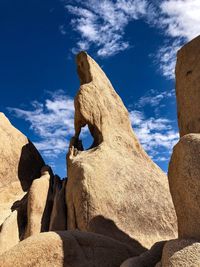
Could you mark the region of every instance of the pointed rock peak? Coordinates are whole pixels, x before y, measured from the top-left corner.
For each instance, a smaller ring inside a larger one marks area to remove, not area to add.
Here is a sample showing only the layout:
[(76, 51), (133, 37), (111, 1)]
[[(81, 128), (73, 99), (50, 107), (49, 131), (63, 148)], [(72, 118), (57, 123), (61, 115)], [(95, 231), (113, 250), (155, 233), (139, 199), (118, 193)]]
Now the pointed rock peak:
[(100, 67), (86, 52), (82, 51), (77, 55), (76, 60), (77, 66), (77, 70), (79, 77), (81, 85), (89, 83), (93, 81), (95, 81), (97, 82), (100, 78), (110, 84), (109, 80), (108, 79), (105, 74)]
[(133, 133), (129, 118), (129, 114), (122, 101), (115, 91), (106, 75), (97, 63), (85, 52), (82, 52), (77, 55), (77, 69), (81, 85), (79, 90), (75, 99), (75, 137), (78, 138), (82, 127), (88, 124), (88, 127), (94, 140), (94, 146), (99, 145), (103, 140), (113, 144), (116, 139), (119, 144), (119, 139), (123, 140), (133, 146), (134, 146), (138, 143), (135, 137), (135, 144), (133, 141)]

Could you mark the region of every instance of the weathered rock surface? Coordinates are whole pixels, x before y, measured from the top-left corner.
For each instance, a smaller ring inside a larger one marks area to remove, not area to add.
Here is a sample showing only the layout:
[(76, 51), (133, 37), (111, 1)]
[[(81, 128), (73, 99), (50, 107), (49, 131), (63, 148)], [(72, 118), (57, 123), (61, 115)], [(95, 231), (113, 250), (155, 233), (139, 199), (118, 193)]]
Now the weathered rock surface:
[(11, 125), (9, 121), (2, 112), (0, 114), (0, 152), (1, 150), (0, 157), (1, 162), (0, 169), (0, 189), (2, 186), (9, 185), (11, 182), (20, 181), (23, 190), (27, 192), (33, 180), (39, 176), (41, 168), (45, 164), (39, 153), (34, 146), (21, 132)]
[(37, 233), (48, 231), (49, 229), (50, 218), (52, 209), (53, 201), (51, 195), (54, 192), (51, 192), (50, 179), (51, 179), (53, 174), (49, 166), (44, 166), (41, 170), (41, 177), (33, 181), (29, 191), (28, 194), (27, 217), (27, 226), (25, 236), (26, 238), (32, 235), (39, 234)]
[(166, 242), (162, 241), (164, 242), (159, 242), (153, 245), (151, 249), (141, 254), (140, 256), (131, 258), (125, 261), (120, 267), (155, 267), (156, 264), (161, 260), (163, 247)]
[(194, 133), (200, 133), (200, 104), (199, 106), (200, 98), (200, 70), (199, 72), (200, 66), (200, 36), (199, 36), (188, 43), (179, 50), (177, 58), (176, 71), (176, 91), (177, 101), (178, 121), (180, 132), (180, 136), (184, 136), (185, 134)]
[(84, 233), (77, 231), (65, 231), (61, 232), (54, 232), (42, 233), (38, 235), (35, 235), (21, 242), (16, 246), (8, 251), (0, 255), (0, 267), (25, 267), (29, 266), (40, 267), (46, 266), (63, 267), (119, 267), (122, 262), (127, 258), (135, 255), (135, 251), (130, 249), (124, 244), (101, 235), (90, 233)]
[(161, 265), (163, 267), (199, 267), (200, 265), (200, 243), (194, 240), (186, 240), (182, 239), (184, 240), (172, 240), (166, 243), (163, 250)]
[(19, 243), (20, 239), (19, 238), (19, 231), (17, 217), (17, 212), (15, 209), (15, 211), (11, 213), (9, 217), (7, 218), (6, 219), (2, 225), (0, 231), (0, 254), (8, 250), (12, 247)]
[[(98, 233), (111, 237), (138, 249), (138, 253), (145, 252), (144, 247), (150, 247), (156, 242), (162, 240), (170, 239), (176, 237), (176, 218), (170, 194), (166, 175), (154, 164), (141, 147), (132, 129), (129, 118), (128, 112), (106, 76), (94, 60), (93, 60), (85, 53), (83, 52), (78, 55), (77, 59), (78, 71), (81, 83), (80, 89), (75, 99), (75, 136), (71, 141), (70, 150), (68, 154), (68, 177), (66, 200), (68, 211), (68, 229), (76, 229)], [(81, 130), (87, 124), (94, 139), (92, 147), (88, 150), (82, 151), (82, 146), (79, 137)]]
[(55, 176), (54, 178), (53, 193), (53, 206), (51, 214), (49, 229), (49, 231), (58, 231), (67, 230), (67, 210), (65, 200), (65, 191), (67, 180), (63, 180), (62, 182), (58, 176)]
[(0, 176), (0, 226), (4, 221), (11, 213), (11, 208), (14, 203), (22, 198), (28, 190), (33, 180), (37, 177), (40, 172), (41, 167), (45, 164), (39, 153), (31, 142), (19, 131), (15, 127), (14, 128), (2, 112), (0, 114)]
[(200, 186), (200, 134), (189, 134), (182, 137), (177, 145), (174, 147), (173, 152), (169, 166), (169, 183), (172, 196), (175, 208), (177, 214), (178, 224), (178, 232), (179, 238), (191, 238), (200, 239), (200, 193), (199, 195)]

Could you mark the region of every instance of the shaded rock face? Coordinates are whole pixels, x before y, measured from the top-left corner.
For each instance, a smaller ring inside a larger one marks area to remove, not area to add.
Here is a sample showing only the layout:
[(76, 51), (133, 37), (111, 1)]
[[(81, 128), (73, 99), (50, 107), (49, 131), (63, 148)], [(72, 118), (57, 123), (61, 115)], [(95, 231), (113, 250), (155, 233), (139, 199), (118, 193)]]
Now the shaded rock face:
[(180, 132), (180, 136), (184, 136), (185, 134), (194, 133), (200, 133), (200, 104), (199, 106), (200, 98), (200, 70), (199, 72), (200, 66), (200, 36), (199, 36), (187, 44), (178, 52), (176, 68), (176, 91), (177, 101), (178, 123)]
[(8, 119), (7, 119), (3, 113), (0, 113), (0, 148), (1, 152), (0, 157), (1, 162), (0, 169), (0, 188), (4, 186), (9, 185), (11, 182), (20, 181), (23, 191), (28, 191), (29, 188), (32, 182), (35, 178), (39, 177), (41, 168), (44, 164), (43, 160), (39, 153), (34, 146), (22, 133), (12, 126)]
[[(71, 139), (70, 149), (67, 157), (68, 173), (68, 182), (67, 187), (66, 200), (68, 211), (68, 229), (76, 229), (98, 233), (111, 237), (138, 249), (138, 253), (145, 251), (145, 247), (150, 247), (157, 241), (176, 237), (176, 218), (170, 194), (166, 175), (154, 164), (141, 147), (131, 127), (128, 113), (120, 98), (114, 90), (110, 82), (104, 73), (94, 60), (89, 57), (86, 53), (82, 52), (77, 57), (78, 72), (80, 77), (81, 87), (75, 99), (75, 136)], [(87, 124), (94, 141), (92, 147), (88, 150), (84, 151), (79, 137), (81, 130)]]
[(135, 255), (135, 251), (130, 249), (124, 244), (104, 236), (91, 233), (85, 233), (77, 231), (64, 231), (62, 232), (51, 232), (38, 234), (26, 239), (10, 250), (0, 255), (0, 267), (23, 267), (32, 266), (39, 267), (41, 266), (68, 267), (119, 267), (122, 262), (127, 258)]
[(166, 267), (199, 267), (200, 265), (200, 243), (194, 240), (187, 240), (181, 239), (183, 240), (172, 240), (166, 243), (163, 250), (161, 265), (159, 266)]
[(162, 251), (163, 247), (166, 242), (162, 241), (163, 242), (159, 242), (153, 245), (151, 249), (141, 254), (140, 256), (131, 258), (125, 261), (120, 267), (155, 267), (155, 266), (161, 259), (162, 255)]
[(178, 223), (178, 232), (179, 238), (193, 238), (200, 239), (200, 197), (199, 193), (200, 185), (200, 156), (200, 134), (188, 134), (181, 138), (178, 144), (174, 148), (173, 152), (169, 166), (169, 170), (168, 174), (169, 178), (169, 183), (173, 201), (177, 215)]
[(7, 119), (3, 113), (0, 113), (0, 163), (0, 203), (0, 226), (6, 218), (11, 214), (11, 210), (14, 210), (16, 205), (15, 204), (22, 199), (28, 190), (33, 180), (40, 174), (40, 170), (44, 163), (42, 158), (39, 153), (34, 146), (22, 133), (12, 126), (8, 119)]
[(55, 176), (54, 178), (53, 193), (53, 206), (51, 214), (49, 229), (49, 231), (56, 231), (67, 230), (67, 209), (65, 201), (65, 196), (67, 180), (66, 179), (62, 181), (60, 179), (58, 176)]

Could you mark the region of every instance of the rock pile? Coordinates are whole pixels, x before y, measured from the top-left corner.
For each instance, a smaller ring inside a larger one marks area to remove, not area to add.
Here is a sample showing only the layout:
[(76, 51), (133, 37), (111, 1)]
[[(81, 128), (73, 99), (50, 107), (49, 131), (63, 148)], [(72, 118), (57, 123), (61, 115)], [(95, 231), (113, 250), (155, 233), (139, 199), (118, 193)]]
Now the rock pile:
[[(181, 139), (174, 149), (169, 168), (169, 176), (170, 192), (166, 175), (153, 162), (141, 147), (131, 127), (127, 110), (104, 73), (95, 61), (83, 51), (77, 57), (77, 66), (81, 85), (75, 100), (75, 135), (71, 140), (67, 157), (68, 179), (63, 181), (53, 173), (50, 167), (46, 166), (41, 156), (34, 146), (25, 136), (12, 126), (4, 115), (0, 113), (0, 147), (1, 151), (0, 180), (0, 217), (1, 221), (0, 236), (0, 266), (5, 267), (51, 266), (60, 267), (137, 267), (200, 266), (199, 256), (200, 250), (199, 240), (200, 236), (199, 207), (200, 144), (198, 111), (197, 102), (199, 91), (199, 71), (200, 37), (187, 45), (179, 52), (176, 71), (177, 75), (177, 94), (179, 123)], [(87, 124), (93, 139), (93, 145), (85, 151), (80, 138), (81, 129)], [(194, 101), (186, 98), (190, 96), (188, 89), (191, 85), (196, 96)], [(178, 219), (178, 240), (176, 234), (176, 217), (171, 198), (171, 192)], [(185, 111), (185, 106), (192, 115), (187, 117)], [(183, 89), (184, 95), (180, 94)]]
[(184, 266), (186, 267), (191, 266), (195, 267), (200, 266), (200, 195), (199, 196), (200, 185), (200, 107), (199, 103), (200, 99), (200, 36), (183, 47), (178, 53), (176, 68), (176, 88), (179, 130), (180, 130), (180, 141), (175, 145), (169, 166), (169, 171), (168, 173), (170, 189), (177, 216), (178, 224), (178, 239), (167, 242), (163, 249), (162, 262), (162, 267), (166, 267), (171, 266), (175, 267)]

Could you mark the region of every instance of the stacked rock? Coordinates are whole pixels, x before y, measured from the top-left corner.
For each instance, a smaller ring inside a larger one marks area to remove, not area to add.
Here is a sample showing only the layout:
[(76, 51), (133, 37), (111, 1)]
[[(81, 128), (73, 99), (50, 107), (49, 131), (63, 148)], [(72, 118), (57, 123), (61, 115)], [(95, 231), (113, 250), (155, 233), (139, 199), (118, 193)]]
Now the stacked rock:
[(200, 36), (199, 36), (187, 44), (178, 52), (176, 68), (176, 90), (177, 104), (178, 122), (180, 134), (180, 141), (175, 145), (169, 166), (169, 170), (168, 174), (170, 189), (177, 216), (178, 224), (178, 239), (167, 242), (163, 250), (161, 267), (174, 266), (172, 267), (185, 266), (191, 266), (195, 267), (200, 266)]

